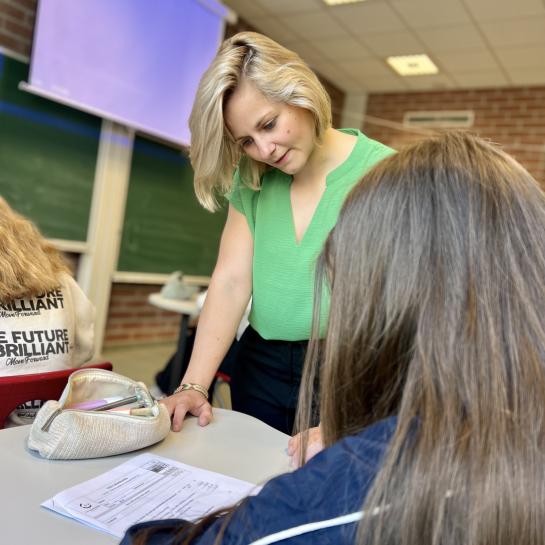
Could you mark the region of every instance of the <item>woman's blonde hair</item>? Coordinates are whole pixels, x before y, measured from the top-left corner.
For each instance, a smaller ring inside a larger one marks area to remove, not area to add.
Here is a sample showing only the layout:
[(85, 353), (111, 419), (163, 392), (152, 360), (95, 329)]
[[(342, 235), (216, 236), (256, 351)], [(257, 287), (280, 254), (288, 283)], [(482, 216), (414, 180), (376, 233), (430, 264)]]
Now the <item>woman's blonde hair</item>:
[(7, 303), (15, 299), (30, 298), (59, 287), (61, 281), (60, 277), (61, 273), (70, 271), (59, 253), (41, 234), (34, 224), (13, 210), (4, 199), (0, 196), (0, 302)]
[(315, 377), (320, 376), (320, 419), (326, 446), (386, 416), (397, 415), (397, 426), (382, 465), (363, 507), (365, 513), (358, 537), (359, 544), (388, 545), (539, 545), (545, 540), (545, 194), (528, 172), (506, 154), (477, 137), (454, 133), (424, 141), (382, 161), (351, 192), (327, 241), (317, 274), (317, 300), (327, 279), (331, 287), (331, 306), (324, 345), (319, 343), (316, 312), (313, 336), (305, 364), (298, 420), (300, 430), (312, 422)]
[(325, 130), (331, 127), (331, 105), (329, 96), (315, 74), (296, 53), (285, 48), (269, 38), (255, 32), (241, 32), (226, 40), (200, 81), (189, 122), (191, 133), (190, 159), (194, 170), (194, 182), (197, 198), (204, 207), (212, 211), (218, 207), (217, 196), (227, 193), (231, 187), (233, 171), (239, 163), (241, 177), (247, 185), (257, 189), (266, 166), (243, 155), (239, 147), (234, 141), (224, 123), (224, 111), (225, 103), (243, 78), (249, 79), (268, 100), (284, 103), (306, 109), (312, 114), (315, 123), (316, 139), (319, 143)]

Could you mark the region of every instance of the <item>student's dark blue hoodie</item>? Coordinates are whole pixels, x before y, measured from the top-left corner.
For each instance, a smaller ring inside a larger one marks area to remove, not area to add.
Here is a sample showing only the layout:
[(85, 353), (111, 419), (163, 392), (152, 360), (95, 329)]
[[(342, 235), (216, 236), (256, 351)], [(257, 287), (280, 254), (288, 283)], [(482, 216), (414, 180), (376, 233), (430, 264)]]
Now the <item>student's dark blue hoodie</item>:
[[(225, 545), (266, 545), (274, 543), (285, 545), (350, 545), (354, 543), (364, 500), (377, 473), (387, 446), (395, 430), (396, 418), (391, 418), (379, 422), (357, 434), (346, 438), (318, 454), (300, 469), (291, 473), (282, 475), (269, 481), (258, 495), (246, 499), (233, 513), (226, 527), (221, 543)], [(168, 525), (150, 538), (147, 545), (172, 545), (173, 533), (182, 526), (191, 527), (190, 523), (178, 520), (143, 523), (130, 528), (120, 545), (132, 545), (135, 532), (143, 528)], [(192, 545), (212, 545), (225, 521), (220, 517), (209, 526), (205, 532), (193, 541)]]

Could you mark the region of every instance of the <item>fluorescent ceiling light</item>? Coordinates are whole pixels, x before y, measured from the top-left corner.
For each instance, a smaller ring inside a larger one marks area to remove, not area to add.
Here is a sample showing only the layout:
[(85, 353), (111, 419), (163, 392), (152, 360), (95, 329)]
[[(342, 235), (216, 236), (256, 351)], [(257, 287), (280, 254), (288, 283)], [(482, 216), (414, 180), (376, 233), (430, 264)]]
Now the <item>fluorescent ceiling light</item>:
[(439, 71), (437, 67), (427, 55), (423, 54), (418, 55), (396, 56), (389, 57), (386, 59), (389, 65), (399, 74), (403, 76), (413, 76), (422, 75), (437, 74)]
[(337, 5), (345, 4), (354, 3), (365, 1), (366, 0), (323, 0), (325, 4), (332, 6)]

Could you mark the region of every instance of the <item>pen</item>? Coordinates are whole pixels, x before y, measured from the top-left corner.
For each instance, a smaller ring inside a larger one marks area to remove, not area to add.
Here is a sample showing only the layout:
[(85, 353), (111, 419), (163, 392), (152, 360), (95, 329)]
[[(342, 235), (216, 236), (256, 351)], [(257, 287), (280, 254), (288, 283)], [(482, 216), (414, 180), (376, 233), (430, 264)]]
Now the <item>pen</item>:
[(94, 399), (76, 403), (71, 404), (64, 407), (66, 409), (70, 409), (91, 410), (95, 409), (100, 406), (113, 402), (121, 400), (123, 398), (120, 396), (116, 396), (112, 397), (106, 397), (102, 399)]
[(140, 401), (139, 400), (138, 396), (134, 395), (135, 396), (130, 396), (119, 400), (110, 402), (89, 410), (98, 411), (103, 411), (119, 407)]
[(113, 397), (108, 397), (101, 399), (90, 400), (72, 404), (63, 408), (68, 409), (72, 409), (96, 411), (101, 411), (134, 403), (138, 401), (137, 395), (123, 398), (119, 396)]

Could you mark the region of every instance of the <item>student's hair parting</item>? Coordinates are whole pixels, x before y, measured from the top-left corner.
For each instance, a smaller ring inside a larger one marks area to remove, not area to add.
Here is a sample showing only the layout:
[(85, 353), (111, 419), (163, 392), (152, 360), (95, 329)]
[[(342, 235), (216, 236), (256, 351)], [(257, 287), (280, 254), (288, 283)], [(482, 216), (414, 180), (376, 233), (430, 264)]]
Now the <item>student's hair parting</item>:
[(465, 133), (449, 133), (409, 147), (377, 164), (351, 192), (328, 239), (318, 266), (316, 295), (319, 301), (325, 282), (330, 284), (331, 298), (327, 332), (322, 347), (316, 326), (305, 363), (298, 419), (299, 429), (305, 429), (312, 421), (315, 376), (320, 377), (320, 417), (325, 446), (386, 416), (397, 414), (397, 427), (382, 466), (363, 508), (367, 514), (361, 524), (357, 543), (379, 545), (481, 545), (542, 544), (545, 526), (545, 195), (531, 175), (503, 151), (479, 138)]
[(61, 283), (61, 273), (69, 272), (68, 266), (60, 254), (41, 234), (37, 228), (32, 222), (13, 210), (4, 199), (0, 196), (0, 303), (6, 303), (16, 299), (27, 298), (36, 296), (59, 287)]
[(200, 81), (189, 122), (191, 137), (190, 157), (194, 172), (194, 182), (197, 198), (204, 207), (212, 211), (217, 208), (217, 196), (226, 194), (231, 187), (233, 172), (238, 163), (241, 176), (247, 185), (257, 189), (265, 166), (244, 156), (225, 125), (224, 118), (225, 103), (244, 78), (252, 82), (259, 91), (269, 100), (303, 108), (309, 111), (314, 119), (317, 143), (321, 140), (325, 130), (331, 126), (331, 106), (329, 96), (315, 74), (298, 55), (265, 36), (254, 32), (241, 32), (226, 40)]

